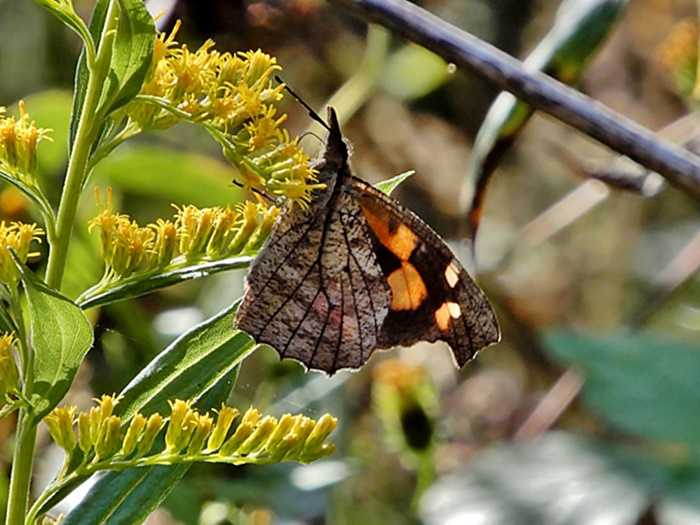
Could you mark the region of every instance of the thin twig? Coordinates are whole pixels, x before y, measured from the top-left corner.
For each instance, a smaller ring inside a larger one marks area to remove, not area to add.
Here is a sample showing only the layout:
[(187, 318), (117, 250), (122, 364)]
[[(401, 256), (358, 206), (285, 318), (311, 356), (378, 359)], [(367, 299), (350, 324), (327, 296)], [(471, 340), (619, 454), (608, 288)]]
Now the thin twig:
[(551, 115), (666, 178), (669, 182), (700, 201), (700, 158), (658, 137), (652, 132), (594, 100), (542, 73), (526, 71), (521, 62), (487, 43), (404, 0), (329, 0), (333, 3), (350, 9), (364, 19), (384, 25), (406, 38), (422, 45), (457, 65), (474, 71), (493, 81), (499, 87), (512, 93), (535, 108)]
[(583, 379), (574, 368), (568, 368), (558, 379), (515, 433), (513, 439), (518, 440), (530, 439), (540, 435), (550, 428), (576, 398), (583, 385)]

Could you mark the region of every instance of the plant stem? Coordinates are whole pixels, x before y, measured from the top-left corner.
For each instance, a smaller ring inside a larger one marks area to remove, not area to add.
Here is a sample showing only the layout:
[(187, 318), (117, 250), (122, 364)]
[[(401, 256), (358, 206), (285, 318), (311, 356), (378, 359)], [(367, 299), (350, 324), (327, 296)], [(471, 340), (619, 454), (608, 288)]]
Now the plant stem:
[(89, 159), (95, 133), (99, 126), (100, 116), (96, 115), (104, 81), (108, 71), (111, 52), (111, 41), (117, 13), (117, 0), (112, 0), (109, 6), (94, 66), (89, 71), (85, 97), (83, 102), (60, 201), (56, 226), (55, 239), (51, 246), (46, 275), (46, 285), (59, 290), (65, 268), (69, 244), (84, 180), (88, 172)]
[[(96, 115), (104, 81), (109, 69), (116, 18), (118, 11), (117, 0), (110, 0), (96, 60), (92, 60), (92, 50), (87, 51), (88, 67), (89, 73), (85, 96), (63, 188), (55, 230), (49, 239), (51, 246), (46, 277), (47, 286), (59, 289), (65, 267), (69, 244), (83, 182), (86, 175), (91, 147), (100, 117)], [(16, 440), (13, 456), (7, 513), (7, 525), (22, 525), (25, 521), (29, 497), (38, 421), (36, 421), (30, 409), (22, 408), (19, 412)], [(33, 358), (30, 347), (26, 346), (23, 357), (23, 395), (29, 398), (33, 384)], [(29, 345), (26, 334), (22, 334), (22, 345)], [(17, 324), (22, 324), (21, 311), (17, 320)]]
[(18, 427), (12, 463), (12, 468), (7, 511), (7, 525), (22, 525), (25, 519), (29, 495), (37, 427), (36, 423), (26, 409), (21, 409), (19, 414)]
[[(8, 525), (23, 524), (29, 497), (36, 433), (36, 423), (31, 414), (30, 408), (22, 407), (19, 411), (16, 439), (13, 454), (12, 467), (6, 521)], [(10, 301), (10, 307), (19, 342), (22, 371), (22, 393), (24, 398), (29, 398), (33, 381), (33, 362), (24, 325), (22, 310), (19, 300), (19, 296), (15, 294)]]

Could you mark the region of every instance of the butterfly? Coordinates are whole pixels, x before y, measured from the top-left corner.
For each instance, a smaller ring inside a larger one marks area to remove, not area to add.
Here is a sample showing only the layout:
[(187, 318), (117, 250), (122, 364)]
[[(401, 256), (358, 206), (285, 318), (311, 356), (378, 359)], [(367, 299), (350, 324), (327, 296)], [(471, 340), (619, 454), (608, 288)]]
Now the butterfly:
[(419, 341), (446, 341), (451, 348), (457, 364), (462, 366), (480, 350), (500, 340), (500, 330), (494, 312), (484, 294), (471, 278), (441, 237), (416, 215), (393, 199), (354, 176), (350, 170), (348, 148), (343, 138), (335, 111), (328, 108), (329, 133), (324, 150), (315, 164), (319, 180), (326, 188), (314, 191), (307, 210), (288, 202), (273, 227), (269, 237), (251, 267), (247, 277), (244, 296), (236, 317), (237, 328), (247, 332), (258, 342), (271, 346), (284, 358), (294, 358), (310, 369), (322, 370), (330, 374), (340, 369), (361, 367), (377, 349), (411, 345)]

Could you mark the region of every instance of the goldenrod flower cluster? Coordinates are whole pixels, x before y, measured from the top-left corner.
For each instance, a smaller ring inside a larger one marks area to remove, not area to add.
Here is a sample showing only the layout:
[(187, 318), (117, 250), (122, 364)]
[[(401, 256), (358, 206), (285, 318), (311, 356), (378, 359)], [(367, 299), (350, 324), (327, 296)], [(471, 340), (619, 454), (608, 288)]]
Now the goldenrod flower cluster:
[(105, 281), (109, 282), (139, 274), (177, 268), (195, 263), (222, 259), (243, 254), (253, 254), (266, 238), (279, 212), (275, 207), (267, 208), (261, 205), (248, 202), (234, 210), (220, 207), (200, 208), (191, 205), (179, 207), (173, 220), (161, 220), (143, 227), (126, 215), (113, 212), (109, 206), (90, 222), (90, 229), (99, 228), (102, 252), (106, 266)]
[(48, 137), (50, 130), (37, 128), (34, 121), (30, 119), (26, 111), (24, 101), (19, 101), (19, 118), (12, 116), (7, 116), (5, 107), (0, 107), (0, 170), (20, 180), (30, 187), (37, 188), (37, 144)]
[(0, 334), (0, 409), (7, 401), (7, 395), (19, 391), (19, 378), (15, 359), (14, 355), (17, 347), (17, 342), (13, 334), (9, 333)]
[[(137, 413), (127, 423), (113, 413), (118, 400), (111, 396), (103, 396), (96, 407), (76, 415), (76, 408), (71, 406), (54, 409), (44, 420), (53, 439), (69, 455), (66, 464), (84, 472), (133, 466), (160, 465), (199, 461), (236, 464), (255, 463), (259, 464), (286, 461), (310, 462), (334, 452), (334, 445), (325, 441), (336, 426), (336, 419), (327, 414), (317, 421), (301, 415), (285, 415), (278, 419), (268, 416), (262, 417), (258, 410), (250, 408), (241, 416), (237, 409), (222, 405), (215, 415), (198, 413), (187, 401), (177, 400), (170, 403), (171, 413), (168, 419), (157, 413), (147, 417)], [(153, 446), (164, 428), (163, 445)]]
[(274, 58), (258, 50), (238, 53), (218, 52), (212, 40), (208, 40), (195, 51), (177, 43), (174, 38), (180, 26), (179, 21), (169, 35), (161, 34), (156, 39), (151, 70), (138, 97), (123, 110), (137, 129), (164, 129), (184, 120), (204, 125), (222, 146), (226, 157), (238, 168), (240, 181), (243, 185), (287, 197), (302, 203), (308, 200), (310, 191), (318, 187), (307, 155), (282, 127), (287, 115), (279, 115), (274, 104), (282, 99), (284, 86), (275, 82), (273, 76), (281, 69)]
[(36, 224), (26, 224), (19, 222), (10, 222), (0, 221), (0, 282), (11, 289), (15, 288), (19, 279), (19, 273), (12, 256), (11, 251), (14, 251), (20, 262), (25, 263), (29, 257), (39, 255), (34, 252), (30, 252), (32, 241), (39, 241), (43, 232)]

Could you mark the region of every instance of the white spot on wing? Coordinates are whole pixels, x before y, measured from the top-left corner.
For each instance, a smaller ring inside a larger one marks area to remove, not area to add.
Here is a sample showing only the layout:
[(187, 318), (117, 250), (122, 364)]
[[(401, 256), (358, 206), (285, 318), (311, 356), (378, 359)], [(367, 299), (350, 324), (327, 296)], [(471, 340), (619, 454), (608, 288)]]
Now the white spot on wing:
[(454, 288), (459, 280), (459, 272), (453, 260), (446, 268), (444, 274), (447, 282), (450, 288)]

